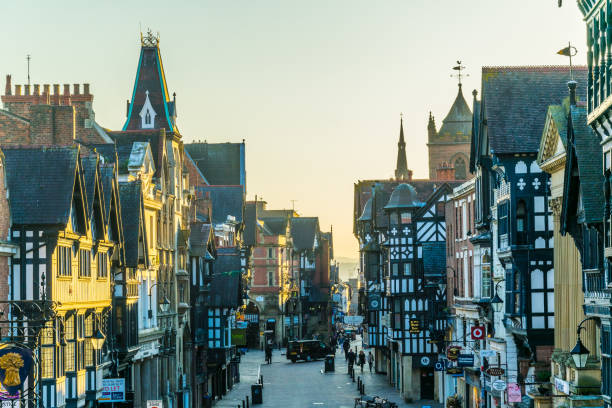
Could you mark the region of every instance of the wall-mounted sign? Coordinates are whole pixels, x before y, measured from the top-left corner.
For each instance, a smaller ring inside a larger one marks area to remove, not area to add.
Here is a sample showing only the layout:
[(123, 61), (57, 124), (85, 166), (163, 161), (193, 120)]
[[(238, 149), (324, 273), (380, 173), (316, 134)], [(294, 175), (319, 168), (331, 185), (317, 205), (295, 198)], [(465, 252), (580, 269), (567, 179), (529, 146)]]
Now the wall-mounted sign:
[(258, 296), (254, 299), (258, 302), (262, 302), (264, 301), (264, 297), (262, 296)]
[(425, 367), (429, 366), (431, 362), (431, 361), (430, 357), (426, 356), (422, 356), (420, 360), (421, 365)]
[(492, 388), (497, 391), (504, 391), (506, 388), (506, 384), (504, 381), (500, 380), (496, 380), (492, 382)]
[(447, 349), (447, 358), (452, 361), (458, 360), (457, 359), (461, 351), (461, 347), (459, 346), (449, 346)]
[(520, 386), (516, 383), (508, 383), (507, 388), (508, 402), (522, 402), (522, 396)]
[(33, 365), (33, 359), (31, 350), (14, 345), (10, 345), (0, 348), (0, 381), (5, 391), (2, 395), (2, 399), (10, 399), (19, 398), (19, 392), (22, 385), (31, 374)]
[(499, 367), (489, 367), (485, 372), (491, 376), (502, 376), (505, 372), (505, 370), (503, 368)]
[(450, 367), (446, 369), (446, 373), (452, 375), (462, 375), (463, 373), (463, 368), (457, 367)]
[(474, 364), (474, 355), (472, 354), (459, 354), (458, 358), (457, 359), (457, 365), (460, 367), (472, 367)]
[(369, 309), (370, 310), (380, 310), (381, 302), (381, 297), (379, 293), (372, 293), (368, 295)]
[(437, 361), (434, 366), (434, 370), (437, 371), (444, 371), (445, 367), (444, 362), (442, 361)]
[(483, 326), (473, 326), (471, 329), (471, 336), (472, 340), (480, 340), (484, 339), (485, 335), (485, 327)]
[(110, 379), (102, 379), (102, 392), (101, 396), (98, 401), (101, 402), (125, 402), (125, 379), (121, 378), (112, 378)]
[(416, 319), (410, 319), (410, 325), (409, 332), (412, 334), (418, 334), (422, 331), (421, 330), (420, 320)]
[(561, 379), (555, 377), (554, 380), (554, 384), (556, 389), (561, 392), (568, 395), (570, 394), (570, 386), (568, 382)]
[(147, 408), (163, 408), (163, 401), (161, 400), (147, 400)]
[(493, 350), (483, 349), (484, 350), (480, 350), (480, 354), (481, 358), (491, 358), (496, 356), (497, 352)]

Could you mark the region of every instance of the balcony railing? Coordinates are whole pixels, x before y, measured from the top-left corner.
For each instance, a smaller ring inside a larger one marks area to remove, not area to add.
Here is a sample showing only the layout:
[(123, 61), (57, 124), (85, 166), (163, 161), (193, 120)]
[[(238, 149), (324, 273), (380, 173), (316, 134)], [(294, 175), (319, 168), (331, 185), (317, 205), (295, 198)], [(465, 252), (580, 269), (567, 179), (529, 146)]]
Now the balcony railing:
[(606, 297), (606, 288), (605, 277), (603, 271), (597, 270), (585, 270), (585, 297)]

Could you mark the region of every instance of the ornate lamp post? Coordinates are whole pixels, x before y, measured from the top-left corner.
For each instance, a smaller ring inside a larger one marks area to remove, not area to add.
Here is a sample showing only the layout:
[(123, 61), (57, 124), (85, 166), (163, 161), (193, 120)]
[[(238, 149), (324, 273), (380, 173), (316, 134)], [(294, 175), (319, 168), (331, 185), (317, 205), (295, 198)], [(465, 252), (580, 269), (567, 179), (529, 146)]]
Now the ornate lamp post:
[(580, 333), (583, 328), (582, 326), (586, 321), (596, 319), (593, 317), (587, 317), (580, 322), (577, 328), (577, 342), (573, 349), (569, 352), (573, 359), (577, 368), (585, 368), (590, 352), (582, 342), (580, 337)]

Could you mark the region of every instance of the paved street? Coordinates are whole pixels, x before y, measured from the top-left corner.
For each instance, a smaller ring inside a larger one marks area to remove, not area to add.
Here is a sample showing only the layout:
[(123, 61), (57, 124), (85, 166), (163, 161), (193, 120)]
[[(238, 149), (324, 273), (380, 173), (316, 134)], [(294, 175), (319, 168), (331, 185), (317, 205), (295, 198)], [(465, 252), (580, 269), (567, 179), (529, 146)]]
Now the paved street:
[[(343, 354), (339, 349), (336, 355), (336, 371), (332, 373), (323, 373), (324, 361), (292, 363), (284, 358), (284, 349), (281, 351), (275, 350), (272, 365), (261, 364), (264, 360), (264, 353), (260, 351), (250, 351), (243, 358), (240, 366), (241, 374), (241, 382), (222, 400), (217, 402), (216, 407), (238, 407), (246, 396), (250, 394), (250, 386), (256, 381), (259, 370), (263, 376), (264, 382), (263, 398), (264, 402), (263, 407), (310, 407), (314, 406), (343, 408), (354, 406), (354, 398), (358, 396), (357, 383), (352, 381), (347, 374), (347, 366)], [(418, 407), (424, 405), (441, 406), (430, 401), (422, 401), (410, 404), (402, 403), (398, 392), (389, 386), (386, 382), (386, 377), (381, 374), (370, 374), (366, 366), (362, 375), (357, 367), (356, 374), (364, 379), (366, 394), (386, 397), (395, 402), (401, 407)], [(360, 345), (360, 340), (353, 342), (353, 348)]]

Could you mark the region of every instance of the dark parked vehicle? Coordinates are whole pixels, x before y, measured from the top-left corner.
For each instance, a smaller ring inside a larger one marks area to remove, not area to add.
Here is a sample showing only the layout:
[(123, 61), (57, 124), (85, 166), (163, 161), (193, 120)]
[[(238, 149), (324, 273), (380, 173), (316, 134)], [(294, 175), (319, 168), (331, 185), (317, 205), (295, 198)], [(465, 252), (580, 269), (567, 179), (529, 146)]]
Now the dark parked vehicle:
[(329, 354), (333, 354), (331, 349), (324, 343), (319, 340), (299, 340), (295, 341), (290, 341), (288, 344), (286, 356), (288, 360), (290, 360), (294, 363), (298, 360), (302, 360), (309, 361), (324, 358)]

